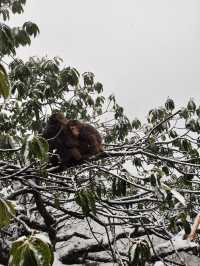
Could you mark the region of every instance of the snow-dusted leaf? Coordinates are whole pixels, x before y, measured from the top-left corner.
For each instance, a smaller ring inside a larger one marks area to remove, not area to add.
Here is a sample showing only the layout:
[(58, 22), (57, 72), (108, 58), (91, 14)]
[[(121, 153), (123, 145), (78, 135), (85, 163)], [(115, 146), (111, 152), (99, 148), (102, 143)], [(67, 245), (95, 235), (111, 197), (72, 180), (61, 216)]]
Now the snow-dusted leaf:
[(174, 197), (180, 201), (184, 206), (186, 206), (186, 202), (184, 197), (178, 192), (174, 189), (170, 189), (172, 190), (170, 191), (174, 196)]
[(7, 98), (9, 95), (10, 91), (10, 87), (8, 77), (6, 72), (3, 66), (0, 63), (0, 95), (1, 95), (5, 98)]
[(175, 189), (171, 188), (165, 184), (163, 182), (162, 185), (163, 189), (164, 189), (171, 192), (174, 197), (185, 206), (186, 206), (186, 202), (184, 197), (177, 191)]
[(0, 228), (2, 228), (9, 225), (10, 221), (13, 217), (14, 215), (15, 217), (15, 208), (14, 204), (10, 201), (5, 201), (7, 200), (0, 199)]
[(43, 160), (47, 159), (47, 155), (49, 147), (48, 144), (47, 140), (41, 137), (35, 137), (30, 141), (29, 142), (29, 157), (35, 157), (41, 160)]
[(32, 237), (23, 237), (13, 242), (12, 247), (10, 253), (10, 257), (8, 265), (11, 266), (23, 266), (27, 265), (32, 266), (52, 266), (54, 259), (53, 251), (48, 243), (35, 236), (30, 236)]

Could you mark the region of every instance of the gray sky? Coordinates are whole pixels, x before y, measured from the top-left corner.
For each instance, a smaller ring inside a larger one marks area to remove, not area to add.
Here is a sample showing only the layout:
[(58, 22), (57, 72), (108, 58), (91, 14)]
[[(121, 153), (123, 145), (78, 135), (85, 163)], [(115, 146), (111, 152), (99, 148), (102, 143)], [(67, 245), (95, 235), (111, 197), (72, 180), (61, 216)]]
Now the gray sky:
[(61, 0), (57, 1), (43, 0), (28, 0), (24, 15), (14, 17), (11, 22), (20, 24), (26, 20), (36, 21), (40, 29), (40, 36), (33, 40), (31, 47), (18, 49), (18, 56), (25, 58), (35, 55), (42, 56), (47, 55), (51, 57), (58, 56), (64, 59), (65, 64), (75, 67), (81, 72), (93, 71), (97, 79), (103, 83), (106, 93), (114, 93), (121, 104), (131, 119), (136, 116), (140, 118), (144, 117), (151, 108), (162, 105), (168, 96), (172, 97), (178, 104), (185, 105), (191, 96), (200, 104), (200, 15), (200, 0)]

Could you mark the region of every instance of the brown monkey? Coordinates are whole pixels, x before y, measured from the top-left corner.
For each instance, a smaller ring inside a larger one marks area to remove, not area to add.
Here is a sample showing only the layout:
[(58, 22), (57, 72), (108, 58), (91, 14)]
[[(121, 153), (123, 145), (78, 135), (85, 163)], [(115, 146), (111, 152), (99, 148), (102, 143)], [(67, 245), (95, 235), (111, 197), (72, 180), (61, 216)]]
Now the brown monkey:
[[(54, 151), (59, 154), (60, 158), (62, 164), (68, 167), (75, 165), (82, 159), (81, 153), (79, 151), (79, 142), (72, 134), (67, 125), (68, 121), (68, 120), (64, 115), (63, 113), (59, 112), (51, 115), (47, 123), (46, 129), (45, 129), (43, 133), (43, 137), (47, 139), (49, 144), (49, 150), (53, 153)], [(53, 160), (50, 161), (54, 164), (58, 164), (58, 161), (55, 156), (53, 156)]]
[(63, 113), (59, 112), (51, 115), (48, 121), (47, 126), (43, 134), (43, 135), (48, 141), (50, 148), (52, 152), (54, 151), (59, 154), (61, 162), (63, 165), (68, 167), (73, 166), (79, 164), (93, 155), (95, 155), (103, 151), (102, 140), (101, 136), (97, 130), (92, 126), (88, 124), (79, 122), (78, 120), (69, 120), (65, 117)]
[(101, 152), (103, 152), (103, 148), (101, 135), (99, 133), (94, 127), (88, 124), (80, 122), (81, 121), (75, 120), (69, 120), (67, 124), (68, 128), (70, 129), (72, 134), (79, 142), (79, 150), (83, 159), (87, 159), (93, 155), (95, 155)]

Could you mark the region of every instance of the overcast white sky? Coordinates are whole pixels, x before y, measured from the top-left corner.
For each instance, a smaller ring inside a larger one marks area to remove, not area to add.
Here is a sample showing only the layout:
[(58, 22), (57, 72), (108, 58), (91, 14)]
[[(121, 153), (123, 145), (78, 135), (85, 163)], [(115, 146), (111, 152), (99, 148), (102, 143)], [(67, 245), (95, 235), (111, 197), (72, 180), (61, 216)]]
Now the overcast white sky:
[(114, 93), (130, 118), (143, 117), (152, 107), (161, 106), (169, 95), (181, 105), (184, 105), (190, 97), (194, 97), (199, 105), (200, 102), (200, 0), (61, 0), (57, 1), (43, 0), (27, 0), (24, 16), (15, 16), (11, 23), (22, 24), (26, 19), (37, 23), (40, 29), (40, 36), (33, 40), (31, 47), (18, 49), (18, 56), (25, 58), (35, 55), (42, 56), (47, 55), (51, 57), (58, 56), (64, 59), (65, 64), (75, 67), (81, 72), (90, 71), (94, 72), (98, 80), (103, 83), (106, 93)]

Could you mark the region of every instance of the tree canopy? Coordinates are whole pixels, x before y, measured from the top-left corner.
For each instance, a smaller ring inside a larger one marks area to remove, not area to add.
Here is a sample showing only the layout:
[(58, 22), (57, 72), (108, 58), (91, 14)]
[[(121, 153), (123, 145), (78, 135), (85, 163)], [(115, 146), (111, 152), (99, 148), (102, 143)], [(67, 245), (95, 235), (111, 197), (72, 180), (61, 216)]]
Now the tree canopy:
[[(144, 123), (136, 118), (128, 118), (113, 95), (105, 97), (102, 83), (98, 81), (92, 72), (81, 73), (74, 67), (66, 66), (60, 58), (32, 57), (26, 62), (16, 57), (16, 48), (31, 43), (30, 37), (39, 34), (38, 26), (32, 22), (25, 22), (22, 27), (12, 27), (0, 22), (0, 167), (0, 263), (7, 265), (30, 265), (51, 266), (54, 260), (53, 250), (58, 254), (59, 260), (65, 265), (69, 264), (104, 263), (114, 262), (120, 265), (132, 265), (139, 266), (152, 265), (159, 260), (165, 265), (185, 265), (183, 253), (191, 252), (195, 256), (199, 256), (198, 230), (199, 219), (200, 163), (200, 108), (193, 99), (189, 100), (187, 106), (177, 109), (173, 100), (169, 97), (163, 106), (150, 110)], [(41, 135), (50, 114), (55, 110), (64, 112), (68, 118), (86, 121), (96, 127), (103, 136), (105, 152), (78, 166), (69, 168), (62, 172), (55, 173), (49, 163), (48, 143)], [(4, 21), (8, 20), (11, 13), (22, 13), (25, 0), (14, 1), (5, 0), (0, 3), (0, 14)], [(13, 58), (6, 64), (5, 55)]]

